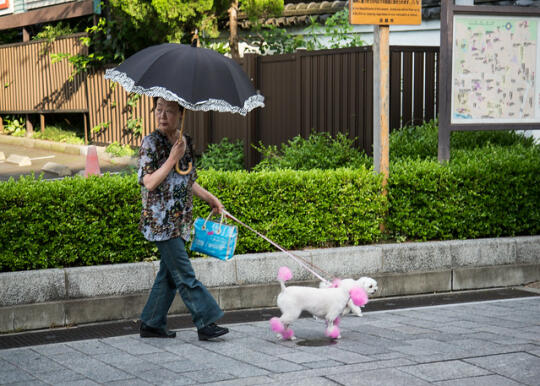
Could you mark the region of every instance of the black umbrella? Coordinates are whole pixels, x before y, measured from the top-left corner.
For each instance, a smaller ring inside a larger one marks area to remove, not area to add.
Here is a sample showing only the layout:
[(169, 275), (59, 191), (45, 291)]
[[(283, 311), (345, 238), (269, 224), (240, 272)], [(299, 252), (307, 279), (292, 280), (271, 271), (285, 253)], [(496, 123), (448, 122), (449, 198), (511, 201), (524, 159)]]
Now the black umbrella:
[[(143, 49), (130, 57), (117, 67), (106, 71), (105, 78), (119, 83), (128, 91), (155, 97), (161, 97), (169, 101), (175, 101), (187, 109), (197, 111), (214, 111), (238, 113), (245, 116), (248, 112), (257, 107), (264, 107), (264, 97), (256, 91), (247, 75), (236, 62), (213, 50), (175, 43), (165, 43)], [(181, 172), (177, 165), (177, 171), (182, 174), (189, 172), (190, 168), (185, 172)], [(181, 136), (183, 132), (184, 121), (182, 119)]]
[(119, 83), (128, 91), (177, 102), (187, 109), (197, 111), (214, 111), (238, 113), (244, 115), (256, 107), (264, 107), (264, 97), (256, 92), (250, 80), (240, 66), (233, 60), (213, 50), (174, 43), (167, 43), (143, 49), (130, 57), (117, 67), (106, 71), (105, 78)]

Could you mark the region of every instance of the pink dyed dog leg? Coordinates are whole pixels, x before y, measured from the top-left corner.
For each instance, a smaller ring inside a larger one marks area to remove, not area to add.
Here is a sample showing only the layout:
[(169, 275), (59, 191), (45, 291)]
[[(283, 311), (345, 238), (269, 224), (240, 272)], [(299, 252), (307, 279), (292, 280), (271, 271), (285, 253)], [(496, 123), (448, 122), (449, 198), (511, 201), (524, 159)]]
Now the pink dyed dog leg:
[(289, 340), (293, 338), (294, 337), (294, 333), (292, 329), (287, 329), (281, 332), (281, 333), (284, 340)]
[(272, 317), (270, 321), (271, 328), (274, 332), (281, 333), (285, 330), (284, 326), (281, 321), (278, 317)]
[(325, 332), (326, 336), (327, 336), (333, 339), (337, 339), (340, 335), (340, 330), (338, 326), (336, 325), (334, 325), (330, 331), (326, 330)]

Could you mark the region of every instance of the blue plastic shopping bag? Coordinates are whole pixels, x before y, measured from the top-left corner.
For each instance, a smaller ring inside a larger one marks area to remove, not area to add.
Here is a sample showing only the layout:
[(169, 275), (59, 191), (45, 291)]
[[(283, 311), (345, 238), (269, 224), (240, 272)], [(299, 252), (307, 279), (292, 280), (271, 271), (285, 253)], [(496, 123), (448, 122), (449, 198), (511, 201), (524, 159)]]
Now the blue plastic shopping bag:
[(238, 233), (237, 227), (229, 225), (223, 223), (223, 213), (219, 223), (209, 220), (211, 214), (205, 219), (201, 218), (197, 218), (194, 223), (194, 234), (190, 249), (222, 260), (228, 260), (233, 257), (237, 241)]

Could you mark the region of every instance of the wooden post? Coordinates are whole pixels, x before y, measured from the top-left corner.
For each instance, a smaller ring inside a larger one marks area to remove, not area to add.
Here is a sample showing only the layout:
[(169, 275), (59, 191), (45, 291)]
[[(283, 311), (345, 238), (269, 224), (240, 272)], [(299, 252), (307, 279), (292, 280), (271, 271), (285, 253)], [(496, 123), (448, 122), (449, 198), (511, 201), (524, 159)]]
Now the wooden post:
[(23, 42), (27, 42), (30, 41), (30, 34), (27, 28), (23, 26), (22, 31)]
[(85, 137), (84, 142), (86, 146), (88, 143), (88, 121), (87, 114), (85, 113), (83, 113), (84, 129), (84, 135)]
[(26, 136), (28, 137), (32, 137), (34, 131), (33, 130), (33, 125), (30, 119), (30, 115), (26, 114), (25, 119), (26, 117)]
[(374, 75), (373, 82), (373, 108), (374, 114), (373, 118), (374, 156), (374, 168), (376, 172), (383, 174), (383, 195), (387, 194), (386, 186), (389, 174), (389, 25), (374, 25), (373, 64), (373, 69)]
[[(260, 109), (255, 109), (248, 113), (244, 121), (245, 123), (244, 146), (244, 164), (247, 169), (252, 169), (255, 165), (257, 160), (255, 151), (251, 145), (257, 143), (259, 137), (257, 133), (257, 118)], [(244, 57), (245, 65), (244, 69), (250, 78), (255, 88), (258, 89), (257, 58), (257, 54), (245, 54)]]
[(44, 114), (40, 114), (40, 130), (43, 134), (45, 131), (45, 116)]

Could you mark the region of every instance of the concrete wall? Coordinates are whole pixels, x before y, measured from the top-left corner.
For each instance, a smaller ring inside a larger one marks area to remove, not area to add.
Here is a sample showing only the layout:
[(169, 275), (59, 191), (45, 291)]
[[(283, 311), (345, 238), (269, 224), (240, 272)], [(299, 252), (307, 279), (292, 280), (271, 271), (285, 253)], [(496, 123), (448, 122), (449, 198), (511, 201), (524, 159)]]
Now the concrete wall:
[[(379, 296), (392, 296), (521, 285), (540, 280), (540, 236), (378, 245), (298, 251), (294, 253), (322, 270), (326, 278), (372, 276), (379, 282)], [(102, 321), (138, 318), (159, 267), (158, 262), (0, 273), (0, 331), (5, 332), (71, 325)], [(286, 265), (292, 269), (294, 280), (309, 285), (316, 285), (315, 277), (284, 253), (241, 254), (226, 262), (212, 258), (194, 259), (192, 263), (199, 278), (211, 291), (223, 309), (232, 310), (262, 307), (275, 307), (279, 286), (275, 279), (279, 266)], [(187, 311), (178, 295), (171, 309), (171, 313), (183, 313)]]

